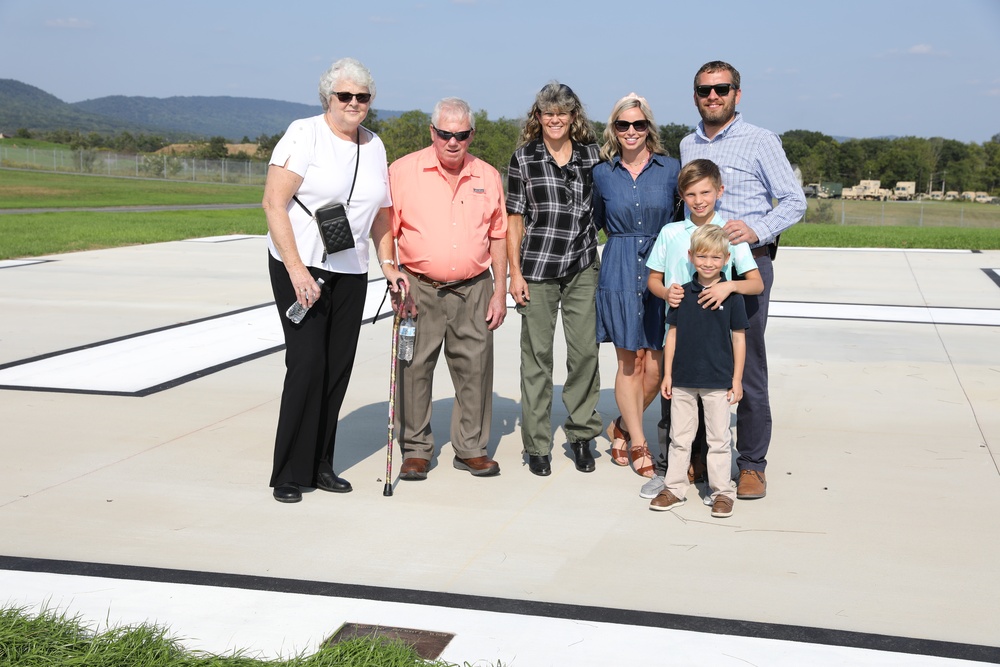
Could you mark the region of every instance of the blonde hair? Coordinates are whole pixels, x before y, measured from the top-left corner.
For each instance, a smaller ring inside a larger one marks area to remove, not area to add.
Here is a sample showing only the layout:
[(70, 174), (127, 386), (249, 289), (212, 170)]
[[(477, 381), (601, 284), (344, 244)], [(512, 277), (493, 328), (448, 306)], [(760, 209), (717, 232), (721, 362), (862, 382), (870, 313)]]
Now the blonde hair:
[(661, 144), (658, 127), (655, 122), (652, 111), (645, 99), (633, 92), (622, 98), (615, 104), (603, 133), (603, 141), (600, 153), (601, 159), (608, 161), (621, 154), (621, 144), (613, 125), (625, 111), (632, 108), (639, 108), (649, 125), (645, 142), (646, 147), (651, 154), (667, 154)]
[(542, 131), (538, 116), (546, 112), (564, 111), (573, 114), (573, 119), (570, 129), (570, 136), (573, 141), (585, 144), (596, 143), (597, 139), (593, 126), (586, 114), (581, 101), (569, 86), (552, 80), (542, 88), (536, 96), (535, 100), (525, 119), (518, 146), (526, 144), (541, 137)]
[(710, 179), (716, 189), (723, 185), (720, 169), (713, 161), (706, 159), (695, 159), (684, 166), (680, 171), (678, 176), (677, 189), (678, 194), (682, 197), (687, 189), (699, 181), (706, 178)]
[(713, 224), (705, 224), (694, 231), (691, 237), (690, 249), (692, 253), (709, 252), (717, 253), (728, 256), (730, 253), (730, 245), (725, 230), (720, 226)]

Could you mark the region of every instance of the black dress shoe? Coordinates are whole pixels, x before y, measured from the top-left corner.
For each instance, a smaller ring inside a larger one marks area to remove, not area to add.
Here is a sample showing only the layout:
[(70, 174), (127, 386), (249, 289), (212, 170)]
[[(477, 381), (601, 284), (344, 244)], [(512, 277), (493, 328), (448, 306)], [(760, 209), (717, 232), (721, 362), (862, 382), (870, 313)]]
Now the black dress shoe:
[(302, 500), (302, 495), (298, 485), (293, 483), (285, 483), (275, 487), (273, 491), (273, 498), (279, 502), (286, 503), (294, 503)]
[(537, 455), (529, 455), (529, 470), (534, 474), (540, 476), (547, 476), (551, 474), (551, 469), (548, 455), (541, 456)]
[(595, 471), (595, 461), (590, 449), (590, 440), (576, 441), (571, 443), (571, 448), (573, 452), (577, 470), (587, 473)]
[(316, 488), (329, 492), (342, 493), (352, 492), (352, 485), (346, 480), (337, 476), (332, 472), (328, 473), (324, 472), (318, 474), (316, 480)]

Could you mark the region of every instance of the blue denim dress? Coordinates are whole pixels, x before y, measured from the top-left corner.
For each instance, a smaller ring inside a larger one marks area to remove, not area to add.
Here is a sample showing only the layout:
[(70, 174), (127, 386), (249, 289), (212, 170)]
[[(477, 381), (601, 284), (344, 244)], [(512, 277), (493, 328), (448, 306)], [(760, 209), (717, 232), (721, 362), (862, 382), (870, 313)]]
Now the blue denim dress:
[(608, 239), (603, 251), (596, 301), (597, 325), (596, 334), (598, 342), (611, 342), (618, 348), (636, 351), (640, 349), (662, 349), (665, 323), (665, 308), (663, 300), (650, 294), (647, 287), (649, 271), (645, 261), (661, 228), (672, 221), (677, 201), (677, 181), (680, 165), (678, 159), (654, 154), (635, 180), (616, 156), (611, 162), (602, 162), (593, 168), (593, 200), (595, 225), (606, 232)]

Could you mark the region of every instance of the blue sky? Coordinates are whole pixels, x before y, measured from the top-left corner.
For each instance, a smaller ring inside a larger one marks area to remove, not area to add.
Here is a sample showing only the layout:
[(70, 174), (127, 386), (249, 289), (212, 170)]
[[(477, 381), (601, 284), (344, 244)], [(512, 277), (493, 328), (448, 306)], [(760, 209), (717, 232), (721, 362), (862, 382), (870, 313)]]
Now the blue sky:
[(456, 94), (493, 117), (521, 118), (541, 85), (554, 78), (575, 88), (593, 119), (605, 120), (616, 99), (633, 90), (648, 98), (658, 122), (694, 125), (698, 119), (691, 97), (692, 74), (707, 60), (724, 59), (738, 68), (743, 76), (742, 111), (747, 120), (778, 132), (801, 128), (847, 138), (892, 135), (939, 136), (980, 144), (1000, 132), (1000, 0), (845, 0), (823, 3), (792, 3), (787, 0), (688, 2), (641, 0), (605, 3), (562, 0), (336, 0), (263, 1), (173, 0), (169, 2), (125, 0), (0, 0), (0, 76), (32, 84), (68, 102), (112, 95), (166, 96), (227, 95), (315, 103), (318, 77), (333, 59), (350, 54), (370, 67), (378, 87), (375, 109), (430, 109), (438, 98)]

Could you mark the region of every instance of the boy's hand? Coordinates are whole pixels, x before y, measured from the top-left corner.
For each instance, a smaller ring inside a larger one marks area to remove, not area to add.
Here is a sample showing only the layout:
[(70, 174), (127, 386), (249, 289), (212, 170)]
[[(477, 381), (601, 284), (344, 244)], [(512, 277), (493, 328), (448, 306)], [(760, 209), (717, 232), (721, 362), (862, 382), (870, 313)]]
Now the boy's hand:
[(733, 380), (733, 386), (727, 391), (727, 399), (731, 406), (737, 403), (742, 399), (743, 393), (742, 383), (738, 380)]
[(682, 286), (676, 283), (672, 283), (668, 289), (668, 292), (666, 300), (668, 307), (677, 308), (680, 304), (683, 298), (684, 291)]
[(702, 305), (702, 308), (710, 308), (714, 310), (718, 309), (728, 296), (732, 294), (736, 286), (734, 281), (720, 281), (710, 287), (703, 289), (698, 298), (698, 303)]
[(670, 374), (666, 374), (663, 379), (661, 385), (661, 394), (665, 399), (670, 400), (672, 397), (672, 378)]

